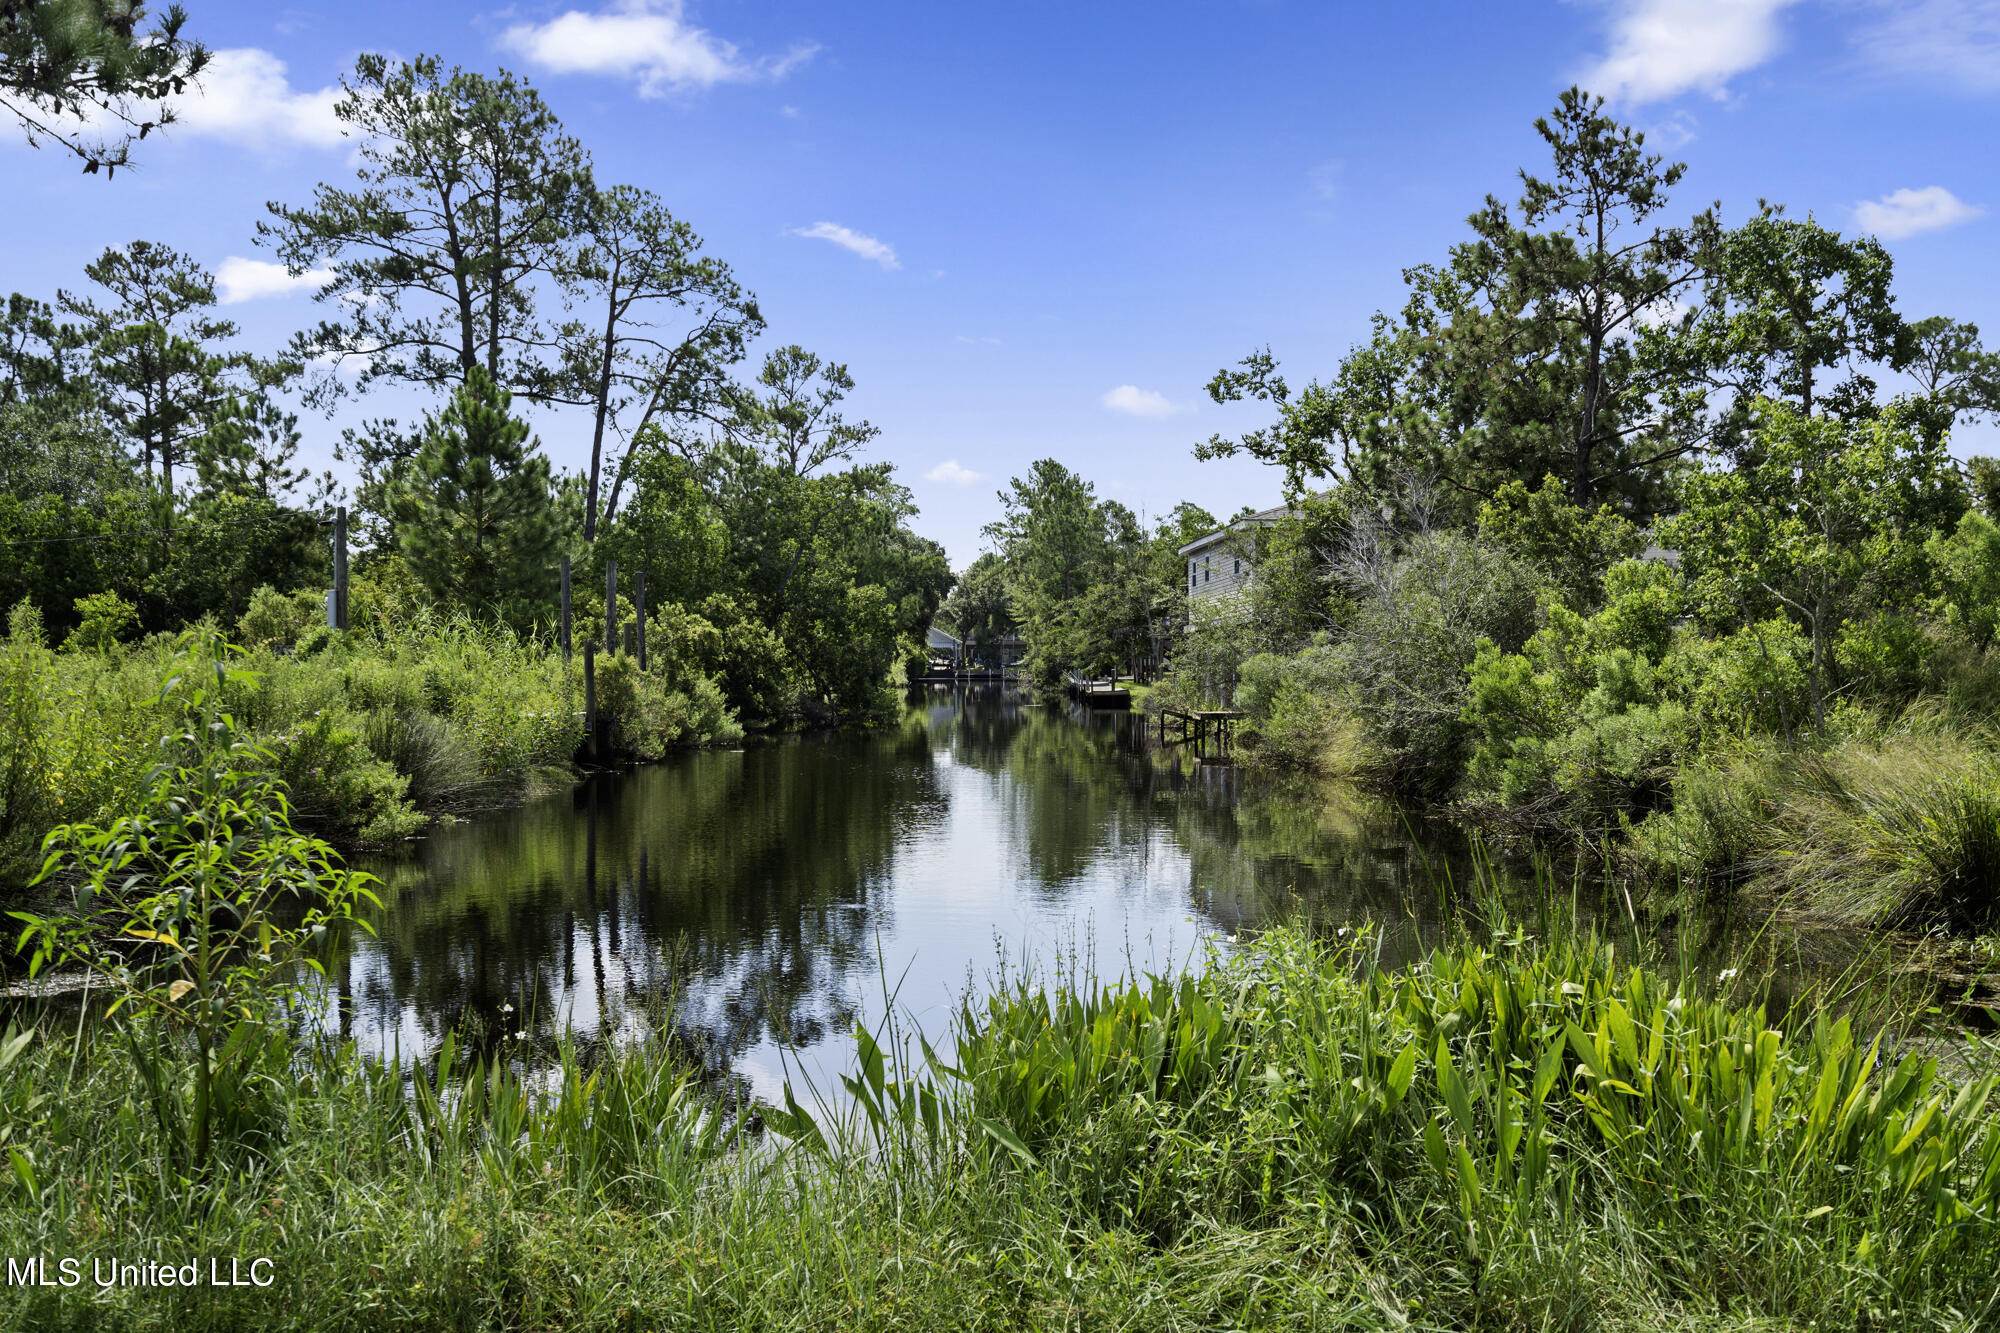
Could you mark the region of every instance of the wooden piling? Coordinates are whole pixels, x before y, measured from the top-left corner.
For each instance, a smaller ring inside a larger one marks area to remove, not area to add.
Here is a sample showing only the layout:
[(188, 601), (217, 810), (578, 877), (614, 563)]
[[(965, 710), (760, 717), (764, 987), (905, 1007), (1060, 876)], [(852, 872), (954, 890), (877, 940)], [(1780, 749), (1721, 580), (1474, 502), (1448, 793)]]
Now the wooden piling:
[(594, 672), (596, 649), (594, 644), (587, 642), (584, 647), (583, 660), (584, 692), (584, 708), (586, 727), (586, 753), (590, 761), (597, 762), (599, 747)]

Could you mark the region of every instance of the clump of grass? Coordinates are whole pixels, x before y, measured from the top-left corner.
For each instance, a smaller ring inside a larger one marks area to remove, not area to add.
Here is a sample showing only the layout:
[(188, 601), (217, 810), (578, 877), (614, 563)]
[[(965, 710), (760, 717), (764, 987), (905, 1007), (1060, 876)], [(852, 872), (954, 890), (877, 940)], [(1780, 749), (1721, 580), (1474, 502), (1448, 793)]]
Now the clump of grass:
[(1785, 839), (1768, 854), (1776, 882), (1826, 917), (1853, 922), (1988, 924), (2000, 909), (2000, 757), (1980, 739), (1907, 729), (1879, 740), (1850, 739), (1825, 754), (1802, 758), (1794, 768), (1789, 799), (1779, 821)]
[(1683, 770), (1675, 779), (1673, 808), (1634, 827), (1630, 855), (1640, 865), (1690, 882), (1726, 883), (1753, 876), (1801, 910), (1829, 920), (1866, 925), (1942, 925), (1976, 929), (2000, 918), (2000, 745), (1987, 729), (1941, 712), (1915, 710), (1890, 723), (1863, 718), (1844, 737), (1821, 750), (1750, 748)]

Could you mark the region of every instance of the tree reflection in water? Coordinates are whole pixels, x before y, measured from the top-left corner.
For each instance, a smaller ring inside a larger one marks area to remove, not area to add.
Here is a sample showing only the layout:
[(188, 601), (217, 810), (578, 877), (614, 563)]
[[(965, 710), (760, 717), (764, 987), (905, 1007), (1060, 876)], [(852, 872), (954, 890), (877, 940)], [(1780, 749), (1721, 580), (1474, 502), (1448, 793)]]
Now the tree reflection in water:
[(682, 997), (672, 1020), (719, 1064), (751, 1063), (772, 1079), (777, 1047), (818, 1048), (880, 1010), (884, 976), (937, 1032), (950, 991), (991, 971), (997, 944), (1013, 957), (1046, 958), (1080, 934), (1108, 942), (1095, 961), (1106, 971), (1195, 957), (1200, 938), (1235, 935), (1295, 899), (1330, 920), (1397, 920), (1396, 940), (1413, 940), (1444, 911), (1425, 863), (1460, 862), (1461, 848), (1414, 844), (1399, 811), (1349, 791), (1283, 789), (1185, 751), (1149, 745), (1141, 717), (1028, 706), (1013, 692), (993, 687), (921, 696), (897, 726), (694, 753), (586, 784), (569, 797), (433, 831), (408, 859), (369, 867), (385, 879), (377, 938), (358, 941), (338, 980), (349, 1024), (366, 1043), (421, 1055), (455, 1027), (501, 1041), (523, 1026), (544, 1043), (564, 1026), (590, 1039), (616, 1039), (664, 1021), (662, 996)]

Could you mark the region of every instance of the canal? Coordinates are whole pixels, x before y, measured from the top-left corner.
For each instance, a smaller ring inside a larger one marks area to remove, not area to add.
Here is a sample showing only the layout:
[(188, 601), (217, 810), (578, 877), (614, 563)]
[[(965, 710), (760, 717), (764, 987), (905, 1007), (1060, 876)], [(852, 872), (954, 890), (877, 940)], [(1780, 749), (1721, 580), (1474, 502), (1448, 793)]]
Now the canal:
[[(1471, 875), (1464, 845), (1441, 833), (1418, 834), (1396, 807), (1341, 787), (1290, 787), (1180, 749), (1149, 744), (1140, 715), (1036, 705), (1003, 686), (921, 695), (895, 725), (685, 753), (628, 773), (600, 777), (559, 798), (432, 830), (409, 857), (365, 864), (384, 881), (376, 929), (335, 970), (340, 1031), (385, 1054), (421, 1058), (450, 1031), (532, 1053), (566, 1031), (589, 1045), (672, 1024), (713, 1067), (766, 1098), (802, 1070), (818, 1086), (836, 1085), (856, 1022), (877, 1025), (888, 1007), (936, 1038), (958, 1004), (1009, 975), (1100, 975), (1195, 965), (1276, 914), (1307, 906), (1321, 922), (1375, 923), (1392, 964), (1449, 920)], [(1586, 893), (1585, 913), (1604, 910), (1604, 894)]]

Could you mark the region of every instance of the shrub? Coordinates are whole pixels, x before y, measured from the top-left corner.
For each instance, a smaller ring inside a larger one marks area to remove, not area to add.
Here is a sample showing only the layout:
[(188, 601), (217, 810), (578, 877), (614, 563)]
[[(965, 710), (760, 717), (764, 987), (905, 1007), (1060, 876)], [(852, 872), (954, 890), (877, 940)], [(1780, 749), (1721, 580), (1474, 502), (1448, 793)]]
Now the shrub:
[[(229, 688), (251, 684), (221, 641), (187, 635), (163, 693), (151, 701), (175, 726), (160, 742), (165, 761), (152, 769), (128, 812), (104, 824), (66, 824), (50, 832), (44, 878), (59, 876), (77, 885), (71, 912), (46, 915), (21, 913), (34, 971), (52, 963), (85, 967), (112, 992), (111, 1015), (130, 1008), (159, 1026), (129, 1047), (151, 1096), (171, 1164), (205, 1167), (214, 1131), (255, 1110), (257, 1087), (284, 1017), (282, 1002), (301, 963), (315, 968), (368, 894), (368, 878), (341, 869), (329, 846), (294, 832), (284, 789), (272, 775), (272, 757), (244, 738), (222, 701)], [(184, 1105), (178, 1079), (160, 1078), (161, 1032), (184, 1036), (194, 1046), (192, 1093)]]
[(1277, 766), (1352, 777), (1368, 767), (1364, 730), (1345, 700), (1347, 694), (1340, 655), (1324, 643), (1292, 655), (1260, 654), (1243, 661), (1235, 701), (1246, 713), (1244, 741), (1261, 758)]
[(410, 779), (397, 771), (394, 765), (375, 756), (352, 715), (324, 710), (274, 740), (269, 747), (276, 775), (287, 784), (298, 816), (322, 827), (339, 830), (364, 845), (383, 845), (398, 841), (420, 830), (427, 820), (407, 799)]
[(1951, 535), (1933, 535), (1926, 548), (1937, 568), (1941, 590), (1936, 609), (1944, 623), (1978, 649), (1991, 646), (2000, 630), (2000, 524), (1988, 515), (1970, 511), (1961, 517)]
[(1665, 666), (1686, 692), (1690, 713), (1706, 745), (1727, 738), (1758, 734), (1793, 736), (1811, 720), (1808, 672), (1812, 644), (1786, 617), (1777, 614), (1712, 640), (1690, 633), (1677, 638)]
[(1453, 531), (1418, 533), (1399, 554), (1356, 552), (1346, 572), (1358, 604), (1341, 642), (1356, 699), (1392, 785), (1409, 790), (1441, 792), (1456, 782), (1462, 772), (1469, 735), (1463, 715), (1469, 692), (1467, 673), (1483, 638), (1508, 651), (1517, 650), (1533, 631), (1536, 605), (1534, 572), (1516, 558)]
[(245, 646), (259, 648), (293, 645), (308, 629), (325, 623), (324, 593), (304, 588), (287, 595), (268, 585), (260, 585), (251, 595), (248, 607), (237, 623), (238, 640)]
[(1547, 475), (1538, 490), (1532, 491), (1520, 480), (1509, 481), (1479, 508), (1478, 527), (1481, 538), (1538, 567), (1572, 609), (1590, 610), (1604, 600), (1606, 570), (1644, 550), (1646, 538), (1635, 525), (1606, 506), (1588, 512), (1570, 501), (1567, 487), (1554, 475)]
[(74, 651), (104, 652), (125, 639), (139, 625), (136, 607), (112, 591), (107, 590), (78, 598), (75, 604), (80, 623), (65, 640), (65, 647)]

